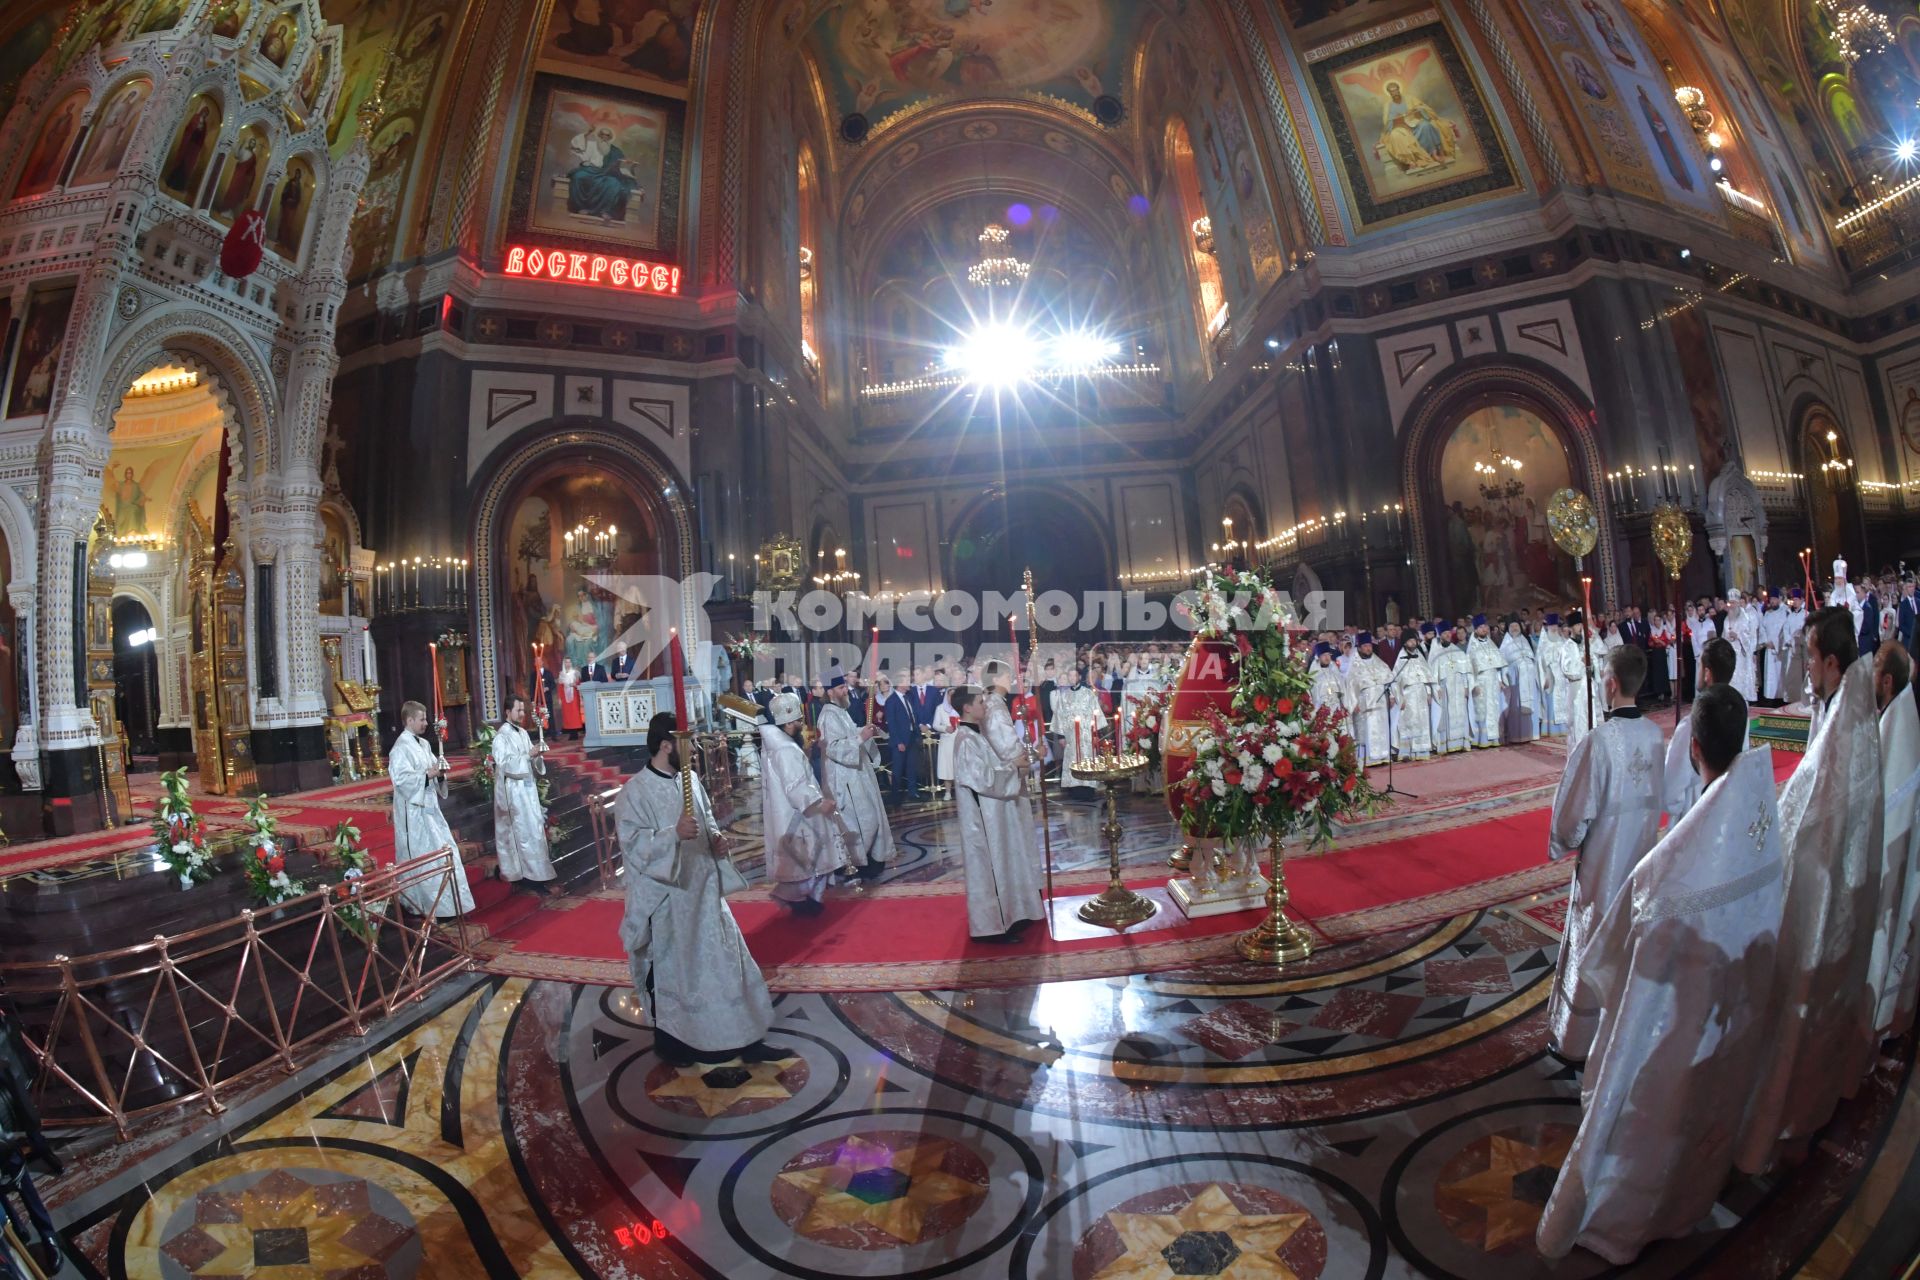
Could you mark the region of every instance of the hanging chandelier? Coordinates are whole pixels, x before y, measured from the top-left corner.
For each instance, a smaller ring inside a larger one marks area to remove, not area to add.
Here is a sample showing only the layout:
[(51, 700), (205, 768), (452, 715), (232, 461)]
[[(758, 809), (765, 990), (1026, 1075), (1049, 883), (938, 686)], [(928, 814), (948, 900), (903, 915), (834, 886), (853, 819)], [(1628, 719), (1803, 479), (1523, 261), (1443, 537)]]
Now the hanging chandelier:
[(1883, 52), (1893, 44), (1893, 31), (1887, 18), (1866, 3), (1851, 3), (1847, 0), (1819, 0), (1820, 7), (1827, 14), (1838, 54), (1848, 62), (1857, 62), (1860, 58)]
[(987, 289), (1009, 287), (1026, 280), (1030, 270), (1030, 264), (1014, 256), (1010, 244), (1010, 232), (1000, 224), (988, 223), (978, 237), (982, 259), (968, 270), (968, 282), (976, 287)]
[(581, 524), (563, 534), (563, 562), (577, 572), (585, 573), (604, 570), (612, 564), (616, 554), (617, 528), (609, 523), (603, 530), (600, 526), (600, 517), (596, 514), (587, 517)]

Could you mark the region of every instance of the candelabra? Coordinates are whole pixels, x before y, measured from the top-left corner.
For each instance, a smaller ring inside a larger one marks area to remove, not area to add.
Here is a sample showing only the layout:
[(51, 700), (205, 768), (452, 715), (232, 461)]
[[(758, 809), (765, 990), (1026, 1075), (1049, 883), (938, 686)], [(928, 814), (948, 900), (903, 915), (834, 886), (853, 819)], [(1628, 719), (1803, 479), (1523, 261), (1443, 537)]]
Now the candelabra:
[(418, 555), (400, 557), (375, 566), (373, 581), (374, 613), (379, 616), (413, 610), (464, 610), (468, 604), (470, 561), (463, 558)]
[(601, 529), (599, 515), (590, 515), (573, 529), (563, 533), (563, 559), (570, 568), (582, 573), (603, 571), (611, 565), (616, 554), (617, 527), (611, 524)]

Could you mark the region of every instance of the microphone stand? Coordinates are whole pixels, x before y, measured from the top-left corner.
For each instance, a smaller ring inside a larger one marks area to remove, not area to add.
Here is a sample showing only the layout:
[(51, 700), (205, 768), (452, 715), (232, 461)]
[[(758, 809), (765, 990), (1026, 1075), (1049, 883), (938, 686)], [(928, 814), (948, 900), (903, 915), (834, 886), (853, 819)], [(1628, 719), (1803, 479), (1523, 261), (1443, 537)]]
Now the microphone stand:
[[(1395, 768), (1397, 753), (1397, 745), (1391, 739), (1391, 734), (1388, 746), (1388, 779), (1387, 786), (1379, 793), (1383, 798), (1389, 796), (1398, 796), (1409, 799), (1418, 799), (1418, 796), (1399, 789), (1394, 785)], [(1385, 697), (1385, 689), (1381, 695)]]

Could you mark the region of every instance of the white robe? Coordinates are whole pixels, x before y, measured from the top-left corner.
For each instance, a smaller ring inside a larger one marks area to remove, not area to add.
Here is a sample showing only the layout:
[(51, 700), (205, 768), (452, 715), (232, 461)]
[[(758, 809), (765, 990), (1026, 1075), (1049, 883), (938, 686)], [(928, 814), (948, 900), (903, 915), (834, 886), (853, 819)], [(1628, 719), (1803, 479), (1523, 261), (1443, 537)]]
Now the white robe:
[(1725, 637), (1733, 647), (1736, 657), (1735, 671), (1729, 683), (1751, 704), (1757, 696), (1755, 656), (1759, 637), (1758, 622), (1752, 609), (1743, 604), (1728, 615)]
[(471, 913), (475, 906), (455, 839), (439, 808), (436, 783), (424, 772), (438, 757), (426, 740), (403, 730), (388, 752), (388, 773), (393, 786), (392, 818), (395, 835), (395, 865), (431, 858), (451, 862), (453, 893), (449, 896), (442, 875), (420, 875), (431, 864), (423, 862), (413, 869), (412, 881), (398, 892), (402, 906), (418, 914), (447, 918), (458, 912)]
[(1365, 656), (1355, 653), (1347, 679), (1347, 691), (1351, 704), (1351, 730), (1363, 765), (1383, 764), (1387, 761), (1390, 749), (1387, 708), (1392, 674), (1378, 655)]
[(1804, 637), (1807, 615), (1804, 609), (1797, 609), (1790, 606), (1785, 612), (1782, 641), (1784, 656), (1782, 664), (1782, 684), (1778, 696), (1790, 705), (1800, 703), (1808, 698)]
[(1459, 646), (1445, 645), (1438, 648), (1428, 660), (1434, 686), (1434, 701), (1438, 711), (1434, 745), (1435, 754), (1448, 754), (1468, 750), (1472, 740), (1470, 701), (1472, 686), (1472, 666), (1466, 651)]
[(1550, 631), (1541, 636), (1535, 652), (1535, 658), (1540, 690), (1541, 732), (1542, 736), (1560, 736), (1566, 732), (1571, 711), (1571, 694), (1564, 689), (1564, 681), (1561, 675), (1562, 651), (1567, 642), (1564, 637)]
[(1769, 699), (1779, 699), (1785, 658), (1784, 642), (1786, 627), (1786, 609), (1777, 607), (1761, 613), (1757, 627), (1759, 651), (1765, 655), (1759, 684), (1761, 695)]
[(1471, 671), (1470, 716), (1472, 746), (1481, 748), (1499, 746), (1501, 738), (1501, 722), (1505, 708), (1504, 691), (1506, 663), (1497, 644), (1489, 637), (1481, 637), (1476, 634), (1467, 643), (1467, 656)]
[(1888, 955), (1881, 984), (1876, 1025), (1883, 1035), (1901, 1035), (1912, 1023), (1915, 1006), (1915, 985), (1920, 976), (1920, 930), (1915, 919), (1920, 910), (1920, 711), (1912, 685), (1881, 711), (1879, 723), (1883, 773), (1883, 818), (1882, 914), (1889, 916)]
[(533, 741), (524, 729), (507, 721), (497, 729), (490, 752), (494, 767), (495, 846), (501, 877), (508, 881), (552, 882), (556, 874), (550, 856), (546, 832), (546, 816), (540, 804), (536, 771), (545, 772), (544, 760), (536, 756)]
[(1523, 636), (1510, 633), (1500, 641), (1500, 652), (1505, 664), (1506, 733), (1502, 736), (1509, 742), (1532, 741), (1540, 736), (1538, 665), (1534, 649)]
[(954, 779), (954, 731), (958, 722), (949, 700), (944, 698), (933, 714), (932, 727), (940, 736), (937, 744), (935, 776), (938, 781), (951, 783)]
[(644, 993), (649, 970), (655, 983), (651, 1007), (653, 1024), (691, 1047), (706, 1053), (749, 1046), (762, 1038), (773, 1022), (772, 1003), (765, 981), (723, 896), (732, 874), (711, 842), (721, 832), (699, 777), (692, 778), (694, 811), (701, 830), (693, 839), (679, 840), (675, 829), (685, 809), (681, 777), (656, 772), (649, 766), (636, 773), (623, 785), (615, 804), (616, 827), (625, 868), (625, 910), (620, 929), (635, 988)]
[(966, 884), (969, 934), (975, 938), (1002, 934), (1019, 921), (1044, 919), (1039, 856), (1035, 846), (1035, 827), (1019, 770), (1005, 761), (984, 733), (964, 724), (956, 733), (956, 806)]
[[(1669, 821), (1668, 830), (1672, 830), (1699, 800), (1701, 793), (1700, 777), (1693, 769), (1690, 756), (1691, 740), (1691, 717), (1683, 717), (1667, 743), (1663, 777), (1664, 805)], [(1742, 752), (1751, 749), (1750, 724), (1742, 740)]]
[(1535, 1241), (1543, 1255), (1557, 1259), (1579, 1245), (1624, 1266), (1652, 1239), (1685, 1234), (1712, 1211), (1735, 1157), (1775, 1025), (1771, 989), (1782, 910), (1782, 853), (1769, 751), (1739, 755), (1689, 816), (1641, 861), (1599, 921), (1586, 949), (1572, 1003), (1598, 1026), (1583, 1078), (1580, 1126), (1542, 1214)]
[(1316, 660), (1311, 670), (1309, 696), (1316, 706), (1351, 711), (1351, 702), (1346, 681), (1337, 662), (1329, 662), (1324, 668)]
[(1555, 861), (1577, 852), (1580, 859), (1571, 886), (1557, 974), (1549, 1011), (1551, 1040), (1562, 1055), (1575, 1060), (1587, 1057), (1597, 1026), (1592, 1014), (1577, 1014), (1570, 999), (1578, 985), (1585, 946), (1616, 894), (1657, 839), (1662, 803), (1663, 744), (1660, 727), (1640, 715), (1616, 714), (1572, 746), (1553, 804), (1548, 853)]
[(820, 900), (834, 871), (851, 864), (850, 841), (844, 836), (845, 827), (819, 811), (823, 797), (805, 752), (782, 727), (761, 725), (761, 752), (762, 807), (767, 873), (773, 883), (772, 896), (784, 901)]
[[(1107, 721), (1096, 692), (1085, 684), (1070, 689), (1064, 686), (1056, 687), (1053, 699), (1052, 733), (1061, 736), (1063, 759), (1059, 782), (1063, 788), (1096, 786), (1095, 781), (1072, 774), (1072, 766), (1082, 758), (1096, 756), (1095, 732), (1106, 727)], [(1074, 732), (1076, 719), (1079, 723), (1079, 733)]]
[(1395, 744), (1402, 760), (1425, 760), (1431, 756), (1430, 712), (1431, 676), (1425, 657), (1410, 649), (1403, 650), (1394, 669), (1394, 690), (1400, 712), (1397, 718)]
[(860, 739), (860, 731), (845, 708), (828, 702), (820, 711), (816, 725), (821, 735), (823, 790), (834, 798), (841, 819), (854, 835), (854, 864), (862, 866), (894, 860), (895, 847), (885, 806), (874, 770), (875, 748)]
[(1871, 980), (1874, 955), (1885, 954), (1885, 941), (1873, 938), (1884, 848), (1880, 744), (1870, 662), (1858, 661), (1846, 672), (1813, 740), (1780, 795), (1780, 821), (1787, 858), (1784, 911), (1775, 997), (1783, 1011), (1754, 1119), (1742, 1147), (1740, 1168), (1749, 1173), (1763, 1173), (1779, 1154), (1794, 1154), (1827, 1121), (1840, 1097), (1852, 1095), (1870, 1064), (1878, 1042), (1874, 1025), (1878, 993)]

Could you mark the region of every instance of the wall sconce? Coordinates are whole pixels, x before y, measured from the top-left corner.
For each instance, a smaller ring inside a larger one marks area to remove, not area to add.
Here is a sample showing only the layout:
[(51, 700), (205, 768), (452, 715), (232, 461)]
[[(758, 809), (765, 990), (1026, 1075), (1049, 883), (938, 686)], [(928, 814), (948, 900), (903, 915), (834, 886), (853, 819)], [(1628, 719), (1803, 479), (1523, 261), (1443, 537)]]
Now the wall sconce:
[(814, 254), (810, 247), (800, 246), (798, 250), (799, 276), (803, 281), (810, 280), (813, 274), (814, 264)]
[(1214, 255), (1215, 247), (1210, 216), (1203, 216), (1192, 221), (1191, 228), (1196, 249), (1203, 254)]
[[(1696, 87), (1686, 86), (1674, 89), (1674, 95), (1677, 103), (1686, 114), (1693, 130), (1704, 137), (1712, 130), (1716, 119), (1714, 113), (1707, 107), (1704, 93)], [(1708, 145), (1717, 147), (1719, 142), (1709, 141)]]

